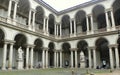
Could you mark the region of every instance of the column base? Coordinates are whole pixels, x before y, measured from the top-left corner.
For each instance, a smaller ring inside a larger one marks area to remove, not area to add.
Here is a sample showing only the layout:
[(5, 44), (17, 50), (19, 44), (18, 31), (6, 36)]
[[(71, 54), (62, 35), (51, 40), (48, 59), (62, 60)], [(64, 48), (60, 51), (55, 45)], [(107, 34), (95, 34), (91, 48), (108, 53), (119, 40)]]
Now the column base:
[(2, 70), (6, 70), (6, 68), (2, 68)]

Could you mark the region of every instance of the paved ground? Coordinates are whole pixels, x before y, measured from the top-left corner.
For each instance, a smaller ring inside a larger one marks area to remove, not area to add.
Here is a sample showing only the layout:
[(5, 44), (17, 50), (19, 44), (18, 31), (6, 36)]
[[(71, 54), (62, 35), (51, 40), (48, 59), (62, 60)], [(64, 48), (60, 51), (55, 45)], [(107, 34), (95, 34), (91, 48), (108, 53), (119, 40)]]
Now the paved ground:
[(54, 68), (50, 69), (40, 69), (26, 70), (17, 70), (7, 71), (9, 70), (4, 71), (0, 70), (0, 75), (72, 75), (72, 70), (74, 73), (73, 75), (86, 75), (86, 73), (95, 73), (95, 75), (120, 75), (120, 70), (114, 71), (111, 73), (110, 74), (110, 70), (106, 69), (108, 70), (104, 69), (98, 70), (94, 69), (88, 70), (90, 69), (77, 69), (63, 68), (59, 68), (55, 69), (57, 68)]

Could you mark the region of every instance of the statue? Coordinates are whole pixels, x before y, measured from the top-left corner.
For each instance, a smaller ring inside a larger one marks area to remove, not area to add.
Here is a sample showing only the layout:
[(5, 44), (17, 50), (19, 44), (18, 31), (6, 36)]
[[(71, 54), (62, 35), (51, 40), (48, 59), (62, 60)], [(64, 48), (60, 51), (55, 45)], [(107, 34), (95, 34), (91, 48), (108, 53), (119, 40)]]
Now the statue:
[(18, 50), (18, 59), (21, 60), (23, 59), (23, 52), (21, 46)]
[(23, 52), (21, 47), (19, 48), (18, 49), (18, 65), (17, 69), (23, 69)]
[(80, 54), (80, 66), (81, 68), (85, 68), (85, 56), (83, 51), (81, 51)]

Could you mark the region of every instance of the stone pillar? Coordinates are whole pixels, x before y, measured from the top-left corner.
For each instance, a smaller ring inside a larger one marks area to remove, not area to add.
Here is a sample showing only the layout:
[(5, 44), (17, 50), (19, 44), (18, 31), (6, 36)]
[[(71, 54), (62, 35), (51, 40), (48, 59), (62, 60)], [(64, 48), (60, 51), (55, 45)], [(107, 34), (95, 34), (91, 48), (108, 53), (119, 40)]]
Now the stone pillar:
[(112, 29), (115, 30), (115, 21), (113, 12), (113, 8), (110, 9), (110, 10), (112, 23)]
[(59, 56), (57, 51), (56, 56), (57, 54), (57, 69), (59, 65), (59, 59), (58, 61)]
[(93, 49), (93, 60), (94, 66), (93, 64), (95, 70), (96, 68), (96, 51), (97, 50)]
[(89, 61), (89, 68), (92, 68), (91, 56), (91, 51), (92, 50), (88, 49)]
[(72, 35), (73, 34), (72, 31), (73, 27), (72, 29), (72, 20), (70, 20), (70, 34)]
[(45, 33), (46, 21), (46, 17), (44, 17), (44, 19), (43, 30)]
[(60, 51), (60, 68), (62, 68), (62, 51)]
[(46, 51), (46, 68), (48, 68), (48, 48)]
[(9, 0), (8, 12), (8, 18), (10, 19), (11, 12), (12, 4), (12, 0)]
[(54, 34), (56, 37), (56, 24), (53, 26), (55, 27), (54, 30), (55, 33)]
[(58, 28), (59, 28), (57, 23), (57, 37), (58, 35)]
[(29, 13), (29, 17), (28, 21), (29, 31), (31, 28), (31, 14), (32, 12), (30, 8)]
[(110, 46), (109, 51), (109, 53), (110, 57), (109, 55), (110, 59), (110, 66), (112, 70), (113, 68), (113, 57), (112, 48)]
[(116, 45), (115, 49), (115, 53), (116, 63), (116, 68), (118, 69), (120, 65), (119, 64), (119, 53)]
[(75, 36), (77, 32), (76, 25), (76, 20), (74, 18), (74, 34)]
[(35, 47), (31, 47), (31, 55), (30, 53), (31, 57), (30, 64), (30, 68), (33, 69), (33, 48)]
[(32, 27), (33, 31), (35, 31), (35, 15), (36, 13), (34, 9), (33, 16)]
[(44, 70), (45, 66), (45, 50), (43, 48), (42, 53), (42, 67)]
[(90, 18), (91, 24), (91, 34), (95, 33), (94, 32), (94, 27), (93, 20), (93, 16), (94, 15), (90, 14)]
[(107, 30), (108, 31), (110, 31), (110, 28), (108, 15), (108, 11), (106, 9), (105, 14), (106, 20)]
[(13, 55), (13, 44), (15, 43), (11, 43), (10, 46), (9, 59), (8, 69), (11, 70), (12, 68)]
[(56, 51), (54, 51), (54, 66), (56, 69)]
[(75, 50), (75, 68), (79, 67), (78, 66), (77, 55), (77, 50)]
[(46, 29), (47, 32), (45, 33), (49, 34), (49, 32), (48, 28), (49, 28), (48, 24), (49, 18), (47, 18)]
[(13, 18), (16, 22), (16, 17), (17, 9), (18, 1), (15, 1), (14, 11), (13, 16)]
[(87, 14), (86, 18), (87, 30), (87, 34), (89, 34), (89, 29), (90, 31), (89, 26), (89, 18)]
[(6, 70), (6, 64), (7, 52), (7, 48), (8, 42), (4, 42), (3, 53), (3, 57), (2, 66), (2, 70)]
[(60, 22), (60, 38), (62, 35), (62, 26)]
[(26, 69), (30, 68), (29, 67), (29, 46), (27, 46), (26, 51)]
[(73, 68), (73, 51), (71, 49), (71, 68)]

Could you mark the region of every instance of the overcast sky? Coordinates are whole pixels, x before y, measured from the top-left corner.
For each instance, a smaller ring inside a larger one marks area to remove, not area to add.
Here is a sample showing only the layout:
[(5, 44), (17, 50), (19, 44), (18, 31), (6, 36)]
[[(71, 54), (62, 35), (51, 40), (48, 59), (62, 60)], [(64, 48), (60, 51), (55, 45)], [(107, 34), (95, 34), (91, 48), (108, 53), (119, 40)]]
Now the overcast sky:
[(81, 4), (85, 2), (92, 1), (90, 0), (42, 0), (51, 6), (58, 11), (60, 11), (66, 9), (70, 7), (72, 7), (76, 5)]

